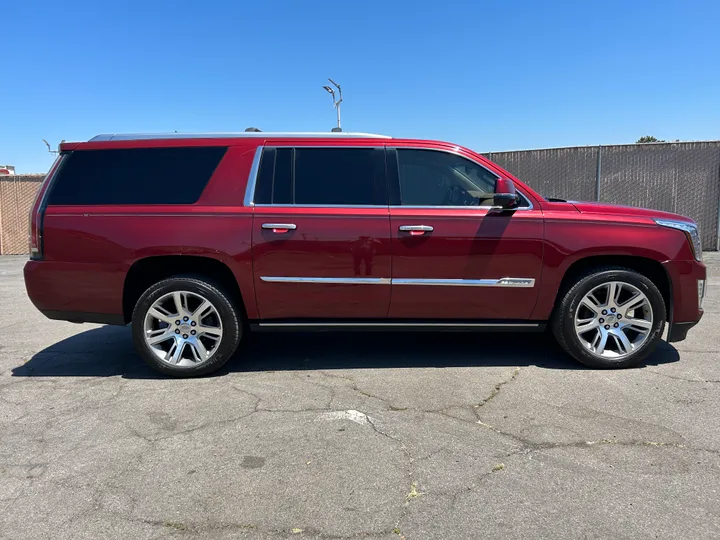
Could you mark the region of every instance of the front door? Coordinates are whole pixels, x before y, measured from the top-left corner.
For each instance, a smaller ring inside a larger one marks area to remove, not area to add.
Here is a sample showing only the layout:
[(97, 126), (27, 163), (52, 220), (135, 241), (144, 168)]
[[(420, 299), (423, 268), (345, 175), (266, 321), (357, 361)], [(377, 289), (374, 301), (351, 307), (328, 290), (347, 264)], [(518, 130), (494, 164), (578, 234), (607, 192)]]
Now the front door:
[(390, 225), (384, 174), (384, 150), (371, 147), (345, 148), (281, 147), (264, 149), (255, 192), (255, 207), (253, 221), (253, 266), (257, 306), (261, 319), (374, 319), (386, 317), (389, 308), (391, 285)]
[(424, 149), (400, 149), (388, 149), (389, 180), (395, 183), (390, 209), (393, 259), (393, 288), (389, 317), (403, 319), (521, 320), (529, 317), (537, 300), (543, 253), (543, 227), (541, 211), (533, 208), (528, 199), (523, 198), (520, 209), (509, 212), (490, 210), (497, 175), (474, 161), (455, 153)]

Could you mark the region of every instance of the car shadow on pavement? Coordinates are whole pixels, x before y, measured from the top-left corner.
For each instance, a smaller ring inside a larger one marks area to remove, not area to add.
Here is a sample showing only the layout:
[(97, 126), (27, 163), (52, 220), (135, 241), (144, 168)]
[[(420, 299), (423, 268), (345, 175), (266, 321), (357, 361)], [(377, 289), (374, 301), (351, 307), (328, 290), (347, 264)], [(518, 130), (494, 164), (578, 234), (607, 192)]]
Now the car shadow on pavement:
[[(344, 333), (296, 333), (252, 334), (242, 344), (234, 358), (214, 375), (220, 376), (234, 372), (298, 370), (436, 367), (535, 366), (551, 369), (588, 369), (567, 356), (548, 334), (519, 333), (378, 332)], [(134, 351), (129, 328), (106, 326), (80, 333), (52, 345), (37, 353), (23, 365), (12, 369), (12, 375), (18, 377), (87, 377), (120, 376), (127, 378), (164, 378), (148, 367)], [(646, 365), (657, 365), (679, 361), (679, 352), (664, 340), (646, 361)]]

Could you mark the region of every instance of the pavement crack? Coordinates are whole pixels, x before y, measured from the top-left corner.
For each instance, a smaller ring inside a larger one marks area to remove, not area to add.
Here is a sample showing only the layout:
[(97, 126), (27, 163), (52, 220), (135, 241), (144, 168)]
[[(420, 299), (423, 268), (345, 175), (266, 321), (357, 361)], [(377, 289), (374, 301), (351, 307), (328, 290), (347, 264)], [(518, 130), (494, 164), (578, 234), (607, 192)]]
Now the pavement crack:
[(520, 372), (520, 367), (516, 367), (513, 372), (509, 379), (501, 381), (495, 385), (489, 396), (485, 398), (482, 402), (474, 406), (475, 410), (485, 405), (496, 397), (504, 386), (516, 380)]
[(714, 452), (716, 451), (690, 447), (684, 444), (664, 441), (636, 440), (625, 441), (607, 438), (593, 440), (555, 443), (551, 442), (537, 443), (523, 438), (519, 436), (502, 430), (478, 419), (477, 424), (498, 434), (510, 438), (519, 444), (520, 448), (509, 453), (506, 457), (518, 454), (526, 455), (537, 451), (548, 450), (563, 448), (588, 448), (596, 446), (612, 445), (622, 447), (646, 447), (673, 448), (691, 451), (705, 451)]
[(649, 369), (645, 368), (643, 371), (651, 373), (660, 376), (676, 380), (680, 380), (688, 382), (697, 383), (720, 383), (720, 380), (708, 380), (688, 378), (679, 376), (671, 375), (659, 372)]
[(329, 378), (333, 378), (347, 380), (350, 384), (350, 388), (354, 391), (363, 396), (371, 399), (375, 399), (385, 404), (389, 408), (387, 409), (392, 409), (392, 406), (390, 406), (387, 399), (367, 392), (359, 388), (357, 382), (351, 377), (345, 375), (341, 375), (331, 374), (325, 371), (320, 371), (321, 374)]

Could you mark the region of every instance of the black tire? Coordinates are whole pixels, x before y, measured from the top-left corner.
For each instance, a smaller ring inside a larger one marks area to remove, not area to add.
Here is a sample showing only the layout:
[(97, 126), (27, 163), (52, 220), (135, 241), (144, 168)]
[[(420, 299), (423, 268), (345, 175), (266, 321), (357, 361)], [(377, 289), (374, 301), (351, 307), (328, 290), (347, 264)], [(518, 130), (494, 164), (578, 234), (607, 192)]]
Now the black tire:
[[(556, 306), (551, 323), (553, 333), (560, 346), (572, 357), (589, 367), (611, 369), (635, 367), (641, 364), (653, 351), (661, 338), (666, 320), (666, 306), (662, 295), (653, 282), (638, 272), (623, 267), (604, 267), (593, 269), (577, 279), (575, 283), (563, 292), (559, 302)], [(653, 313), (651, 329), (645, 342), (636, 350), (626, 356), (616, 359), (597, 356), (585, 347), (575, 332), (574, 319), (578, 307), (584, 296), (599, 285), (611, 281), (616, 281), (628, 283), (643, 292), (649, 301)]]
[[(133, 311), (132, 320), (132, 333), (136, 350), (149, 366), (161, 373), (175, 377), (194, 377), (206, 375), (217, 370), (227, 362), (236, 351), (243, 333), (240, 312), (222, 289), (203, 278), (188, 276), (175, 276), (156, 283), (147, 289), (140, 297)], [(191, 366), (173, 365), (159, 358), (145, 341), (145, 318), (148, 311), (157, 300), (168, 293), (177, 291), (187, 291), (198, 295), (210, 301), (219, 315), (222, 328), (222, 336), (210, 358)]]

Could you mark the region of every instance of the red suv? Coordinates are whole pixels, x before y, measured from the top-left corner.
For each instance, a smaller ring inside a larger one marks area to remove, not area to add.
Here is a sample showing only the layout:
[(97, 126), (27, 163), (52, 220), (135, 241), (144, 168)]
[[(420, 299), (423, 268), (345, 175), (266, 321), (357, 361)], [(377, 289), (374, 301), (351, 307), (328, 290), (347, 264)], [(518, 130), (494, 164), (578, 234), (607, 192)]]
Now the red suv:
[(644, 209), (545, 198), (481, 155), (449, 143), (349, 133), (253, 133), (229, 134), (102, 135), (81, 143), (65, 143), (40, 192), (31, 214), (31, 259), (25, 267), (26, 289), (35, 306), (50, 319), (123, 325), (130, 324), (138, 352), (153, 368), (174, 376), (195, 376), (215, 371), (232, 356), (246, 330), (434, 329), (504, 331), (551, 329), (564, 350), (585, 365), (607, 368), (637, 366), (655, 348), (668, 321), (668, 341), (680, 341), (701, 318), (706, 275), (696, 223), (686, 217)]

